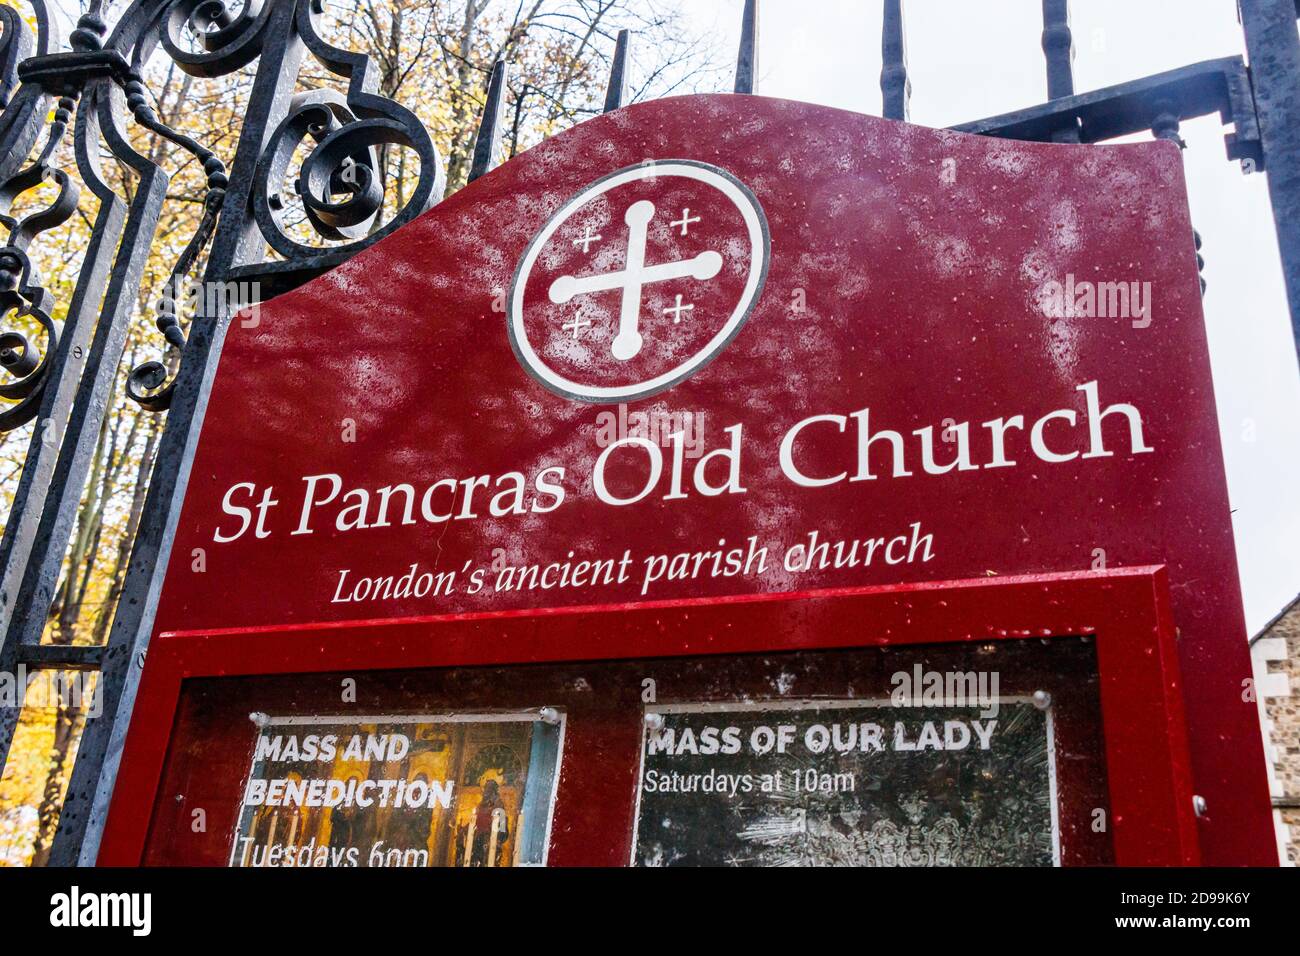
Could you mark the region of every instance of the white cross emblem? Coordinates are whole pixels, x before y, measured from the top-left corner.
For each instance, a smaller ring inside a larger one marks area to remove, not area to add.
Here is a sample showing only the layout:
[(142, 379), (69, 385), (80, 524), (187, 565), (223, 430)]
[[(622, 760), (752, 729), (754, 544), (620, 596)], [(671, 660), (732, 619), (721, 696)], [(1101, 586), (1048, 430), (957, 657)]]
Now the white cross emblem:
[[(712, 165), (690, 160), (649, 161), (606, 175), (562, 205), (530, 243), (516, 270), (507, 305), (507, 332), (519, 363), (546, 388), (565, 397), (587, 402), (622, 402), (654, 394), (680, 382), (709, 362), (733, 339), (754, 308), (766, 278), (770, 249), (766, 219), (756, 197), (732, 175)], [(590, 274), (577, 255), (590, 255), (592, 244), (622, 241), (622, 224), (627, 226), (627, 243), (622, 267)], [(596, 301), (575, 316), (569, 303), (579, 296), (618, 291), (620, 302), (617, 326)], [(675, 306), (647, 310), (648, 289), (661, 289)], [(673, 241), (664, 245), (659, 229), (651, 242), (651, 225), (660, 214)], [(691, 226), (708, 223), (703, 235)], [(533, 275), (547, 268), (555, 270), (548, 275)]]
[(588, 225), (583, 236), (572, 241), (575, 246), (580, 245), (583, 247), (583, 253), (587, 254), (592, 243), (600, 241), (603, 237), (599, 234), (593, 234), (590, 225)]
[(690, 217), (690, 208), (684, 208), (682, 214), (682, 218), (671, 223), (671, 227), (675, 228), (681, 226), (681, 231), (680, 235), (684, 237), (687, 236), (690, 225), (697, 223), (702, 221), (700, 216)]
[(683, 304), (683, 295), (678, 292), (674, 306), (664, 309), (664, 313), (673, 315), (673, 320), (674, 324), (681, 324), (684, 312), (692, 312), (695, 307), (693, 303)]
[(722, 269), (722, 256), (714, 251), (706, 251), (690, 259), (647, 266), (645, 260), (648, 225), (656, 213), (656, 206), (650, 200), (640, 200), (627, 209), (623, 220), (630, 227), (625, 269), (616, 272), (579, 278), (569, 275), (560, 276), (552, 283), (549, 293), (551, 301), (562, 305), (580, 294), (617, 289), (622, 289), (622, 301), (617, 335), (611, 343), (612, 357), (627, 362), (640, 352), (644, 341), (639, 330), (643, 285), (689, 277), (698, 280), (709, 280), (717, 276)]

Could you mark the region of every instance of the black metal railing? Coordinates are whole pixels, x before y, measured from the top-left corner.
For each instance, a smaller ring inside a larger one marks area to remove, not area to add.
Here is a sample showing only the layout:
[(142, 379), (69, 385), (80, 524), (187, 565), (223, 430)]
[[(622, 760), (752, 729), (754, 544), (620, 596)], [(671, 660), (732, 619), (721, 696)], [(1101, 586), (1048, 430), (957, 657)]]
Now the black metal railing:
[[(87, 721), (62, 810), (50, 863), (93, 863), (152, 627), (155, 605), (221, 344), (236, 304), (198, 310), (185, 329), (178, 317), (174, 291), (164, 292), (154, 316), (160, 357), (129, 371), (124, 386), (129, 398), (166, 419), (110, 630), (102, 647), (42, 643), (102, 427), (119, 381), (147, 258), (157, 243), (170, 177), (154, 155), (140, 152), (141, 136), (167, 142), (201, 166), (205, 182), (201, 216), (170, 273), (177, 281), (201, 268), (205, 285), (256, 282), (267, 297), (292, 288), (350, 258), (434, 204), (444, 193), (444, 168), (431, 137), (411, 110), (379, 94), (371, 58), (330, 44), (321, 31), (322, 0), (246, 0), (234, 13), (223, 0), (133, 0), (108, 28), (103, 0), (90, 1), (64, 45), (42, 0), (31, 0), (33, 28), (16, 9), (0, 3), (0, 223), (8, 232), (0, 253), (0, 432), (33, 427), (0, 548), (0, 673), (26, 668), (98, 671), (102, 712)], [(1142, 132), (1177, 140), (1181, 121), (1216, 113), (1229, 126), (1226, 155), (1251, 171), (1266, 171), (1294, 330), (1300, 342), (1300, 57), (1296, 0), (1239, 0), (1246, 55), (1212, 60), (1087, 93), (1075, 93), (1067, 0), (1043, 0), (1043, 49), (1049, 100), (1035, 107), (955, 127), (964, 132), (1024, 140), (1089, 143)], [(164, 123), (150, 105), (146, 66), (158, 51), (186, 75), (210, 78), (251, 70), (251, 84), (229, 170), (210, 148)], [(93, 220), (63, 320), (29, 253), (78, 210), (79, 184), (94, 196)], [(901, 0), (884, 0), (881, 85), (884, 116), (906, 120), (910, 95)], [(508, 62), (501, 61), (492, 68), (468, 179), (476, 179), (500, 161)], [(388, 146), (413, 151), (419, 162), (418, 180), (397, 206), (387, 205), (377, 153)], [(746, 0), (733, 90), (755, 94), (758, 83), (758, 0)], [(629, 33), (618, 33), (604, 109), (615, 110), (628, 102)], [(287, 217), (282, 184), (297, 169), (294, 185), (305, 225), (328, 245), (306, 244)], [(347, 83), (345, 94), (323, 89), (294, 95), (306, 61)], [(0, 706), (0, 767), (7, 757), (21, 707)], [(130, 171), (129, 190), (103, 173), (106, 161)], [(36, 195), (49, 199), (19, 220), (10, 212)], [(76, 175), (57, 166), (70, 136)]]

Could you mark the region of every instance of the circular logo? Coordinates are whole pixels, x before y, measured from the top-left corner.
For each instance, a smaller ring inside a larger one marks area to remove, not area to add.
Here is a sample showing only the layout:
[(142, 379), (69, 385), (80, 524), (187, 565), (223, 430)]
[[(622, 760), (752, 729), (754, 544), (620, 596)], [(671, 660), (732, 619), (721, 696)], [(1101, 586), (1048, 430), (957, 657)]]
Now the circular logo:
[(624, 168), (601, 179), (562, 206), (530, 244), (518, 266), (507, 304), (510, 343), (523, 367), (549, 390), (569, 398), (596, 403), (614, 403), (645, 397), (672, 387), (705, 366), (734, 338), (754, 308), (765, 281), (771, 250), (766, 218), (753, 193), (723, 169), (690, 160), (664, 160)]

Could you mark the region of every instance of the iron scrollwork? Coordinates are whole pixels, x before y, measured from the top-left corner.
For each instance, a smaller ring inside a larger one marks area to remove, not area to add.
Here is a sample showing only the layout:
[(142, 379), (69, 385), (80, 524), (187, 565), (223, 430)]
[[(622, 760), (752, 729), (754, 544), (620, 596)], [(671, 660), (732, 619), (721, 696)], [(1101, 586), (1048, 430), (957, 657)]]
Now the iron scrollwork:
[[(257, 163), (250, 210), (233, 210), (235, 215), (249, 215), (270, 248), (303, 275), (323, 270), (389, 234), (432, 205), (442, 195), (446, 173), (429, 134), (412, 111), (377, 93), (377, 74), (369, 57), (334, 46), (322, 34), (323, 4), (318, 0), (247, 0), (236, 7), (230, 0), (137, 0), (124, 11), (106, 45), (102, 0), (92, 3), (70, 37), (71, 53), (58, 53), (42, 0), (35, 0), (39, 33), (34, 44), (30, 30), (14, 9), (0, 6), (0, 100), (8, 106), (0, 117), (0, 142), (5, 156), (26, 155), (42, 130), (46, 98), (59, 99), (42, 156), (28, 168), (0, 167), (0, 223), (10, 227), (9, 244), (0, 248), (0, 307), (41, 327), (44, 342), (40, 349), (20, 331), (0, 332), (0, 365), (17, 380), (0, 385), (0, 397), (17, 403), (0, 414), (0, 430), (13, 428), (34, 416), (59, 331), (26, 251), (35, 234), (63, 223), (76, 209), (77, 184), (49, 162), (74, 113), (81, 90), (91, 76), (107, 77), (123, 92), (128, 113), (137, 125), (185, 150), (200, 161), (207, 179), (201, 219), (175, 264), (158, 301), (155, 322), (174, 361), (150, 360), (130, 370), (126, 394), (148, 410), (168, 409), (175, 385), (169, 380), (187, 340), (177, 310), (177, 288), (198, 265), (224, 211), (228, 177), (225, 165), (209, 148), (162, 122), (149, 104), (144, 75), (150, 56), (158, 46), (184, 73), (201, 78), (221, 77), (253, 63), (263, 51), (275, 3), (294, 3), (291, 37), (277, 37), (275, 42), (301, 42), (326, 69), (348, 81), (346, 95), (324, 88), (296, 96), (267, 140)], [(389, 147), (414, 151), (420, 174), (404, 205), (384, 222), (385, 180), (381, 152)], [(284, 189), (296, 151), (310, 140), (311, 147), (291, 186), (300, 199), (305, 223), (325, 245), (311, 245), (292, 235)], [(51, 206), (16, 223), (7, 215), (20, 193), (56, 181), (60, 193)]]
[[(11, 403), (0, 412), (0, 433), (8, 432), (32, 420), (37, 415), (59, 333), (58, 325), (52, 317), (52, 302), (27, 252), (40, 233), (63, 224), (76, 210), (80, 191), (76, 181), (51, 163), (73, 117), (81, 87), (78, 81), (70, 78), (58, 100), (44, 145), (34, 162), (0, 181), (0, 222), (8, 231), (6, 244), (0, 248), (0, 314), (18, 319), (27, 318), (38, 326), (45, 342), (42, 349), (16, 328), (0, 331), (0, 365), (12, 380), (0, 383), (0, 397)], [(2, 136), (8, 146), (16, 147), (14, 154), (24, 160), (40, 128), (33, 124), (46, 100), (43, 91), (30, 90), (22, 101), (13, 93), (18, 65), (32, 45), (29, 28), (12, 8), (5, 7), (0, 9), (3, 36), (0, 40), (0, 89), (7, 107)], [(21, 195), (41, 188), (51, 182), (58, 190), (50, 204), (19, 219), (11, 215)], [(37, 49), (44, 54), (52, 42), (51, 25), (43, 4), (34, 4), (38, 23)]]
[[(376, 93), (376, 75), (369, 57), (335, 47), (322, 37), (319, 21), (324, 11), (320, 0), (298, 0), (293, 28), (312, 55), (331, 72), (349, 80), (346, 96), (329, 89), (312, 90), (296, 96), (270, 136), (258, 161), (252, 193), (252, 218), (268, 245), (284, 259), (307, 270), (321, 269), (378, 241), (431, 206), (442, 193), (446, 174), (427, 130), (412, 111)], [(240, 68), (257, 58), (265, 41), (270, 0), (250, 0), (234, 15), (223, 0), (175, 0), (163, 10), (158, 26), (160, 43), (183, 70), (195, 76), (215, 77)], [(156, 323), (170, 348), (180, 352), (186, 339), (175, 312), (177, 284), (190, 273), (211, 238), (222, 210), (227, 182), (225, 169), (210, 151), (159, 123), (144, 98), (139, 47), (125, 87), (135, 121), (195, 154), (209, 176), (202, 220), (177, 263), (161, 299)], [(383, 223), (385, 191), (379, 149), (386, 146), (413, 150), (420, 162), (419, 178), (403, 207)], [(154, 359), (133, 369), (127, 381), (128, 396), (151, 411), (168, 409), (174, 387), (167, 364)], [(309, 138), (313, 145), (298, 171), (293, 188), (301, 200), (305, 220), (320, 239), (337, 245), (321, 248), (292, 238), (286, 220), (289, 209), (282, 190), (296, 152)], [(202, 43), (202, 52), (187, 50), (183, 37), (188, 32)]]
[[(285, 259), (312, 261), (323, 251), (291, 237), (285, 222), (289, 206), (280, 191), (296, 151), (309, 136), (315, 145), (301, 165), (295, 184), (306, 219), (318, 237), (347, 244), (328, 248), (335, 255), (350, 255), (384, 237), (431, 206), (442, 193), (446, 181), (442, 163), (425, 127), (409, 109), (376, 93), (377, 79), (369, 57), (332, 46), (321, 36), (319, 20), (324, 10), (319, 0), (302, 0), (297, 8), (296, 29), (312, 54), (331, 72), (350, 80), (346, 97), (324, 88), (295, 96), (286, 115), (273, 132), (258, 165), (253, 198), (255, 221), (268, 244)], [(413, 150), (420, 161), (420, 176), (405, 206), (378, 229), (375, 221), (382, 215), (385, 191), (376, 148), (387, 145)]]
[[(207, 179), (201, 219), (169, 275), (158, 302), (155, 324), (170, 349), (179, 356), (187, 341), (177, 313), (177, 295), (182, 283), (188, 278), (211, 239), (223, 207), (229, 180), (224, 162), (211, 151), (191, 137), (172, 129), (160, 121), (150, 106), (143, 78), (144, 66), (155, 40), (184, 72), (196, 77), (211, 78), (229, 74), (253, 62), (262, 52), (271, 5), (261, 0), (249, 0), (234, 14), (225, 0), (170, 0), (133, 50), (131, 66), (123, 84), (127, 105), (136, 123), (189, 152), (200, 162)], [(127, 396), (149, 411), (162, 412), (169, 408), (176, 382), (169, 380), (169, 368), (163, 361), (150, 360), (130, 370), (126, 383)], [(197, 39), (200, 50), (191, 49), (184, 39), (187, 34)]]
[[(227, 0), (173, 0), (163, 12), (159, 39), (166, 52), (181, 69), (193, 76), (211, 78), (229, 74), (249, 64), (260, 55), (272, 0), (248, 0), (236, 15), (231, 13)], [(186, 33), (199, 39), (202, 47), (199, 51), (189, 50), (183, 39)]]

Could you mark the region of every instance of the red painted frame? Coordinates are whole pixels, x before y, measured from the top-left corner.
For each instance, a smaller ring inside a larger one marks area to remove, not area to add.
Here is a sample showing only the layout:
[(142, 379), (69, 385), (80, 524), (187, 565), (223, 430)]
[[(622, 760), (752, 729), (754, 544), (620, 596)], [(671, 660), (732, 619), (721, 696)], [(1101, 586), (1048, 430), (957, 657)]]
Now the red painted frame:
[(154, 806), (185, 679), (192, 678), (645, 658), (1092, 635), (1095, 639), (1115, 855), (1118, 865), (1198, 865), (1200, 857), (1174, 627), (1164, 567), (1117, 570), (618, 605), (218, 631), (162, 633), (152, 643), (98, 860), (101, 865), (140, 865), (153, 815), (138, 808)]

